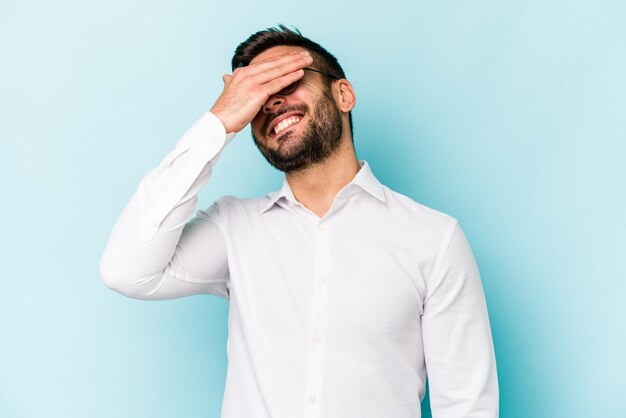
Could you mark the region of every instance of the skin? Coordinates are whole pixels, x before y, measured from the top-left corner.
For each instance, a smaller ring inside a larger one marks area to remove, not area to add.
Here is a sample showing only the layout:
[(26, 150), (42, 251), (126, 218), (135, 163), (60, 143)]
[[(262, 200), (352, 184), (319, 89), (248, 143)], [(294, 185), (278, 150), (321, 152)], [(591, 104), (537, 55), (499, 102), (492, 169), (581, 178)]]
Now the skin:
[[(275, 148), (269, 147), (257, 138), (253, 131), (252, 136), (257, 147), (268, 162), (276, 168), (288, 174), (297, 171), (301, 171), (315, 164), (322, 162), (334, 153), (341, 144), (342, 129), (341, 114), (337, 107), (329, 89), (325, 86), (323, 97), (316, 99), (313, 107), (302, 104), (294, 106), (283, 106), (276, 111), (265, 115), (260, 122), (260, 129), (256, 129), (257, 133), (262, 132), (269, 133), (269, 137), (275, 140), (279, 145)], [(272, 128), (282, 126), (281, 120), (294, 120), (298, 123), (306, 118), (307, 123), (303, 124), (303, 129), (299, 129), (298, 133), (294, 133), (296, 125), (292, 125), (278, 133)]]
[[(353, 147), (348, 115), (355, 105), (356, 99), (352, 85), (345, 79), (334, 81), (330, 89), (330, 97), (325, 97), (323, 75), (301, 70), (306, 67), (315, 68), (312, 56), (302, 48), (290, 46), (277, 46), (263, 52), (253, 59), (248, 66), (236, 69), (232, 75), (223, 75), (224, 89), (211, 110), (223, 123), (227, 132), (239, 132), (250, 122), (254, 139), (265, 147), (284, 153), (296, 148), (304, 132), (310, 124), (318, 100), (332, 100), (339, 111), (342, 128), (338, 146), (326, 160), (301, 169), (285, 172), (286, 178), (297, 200), (321, 218), (330, 208), (336, 193), (352, 180), (360, 168)], [(269, 130), (276, 114), (285, 109), (293, 107), (302, 108), (304, 104), (310, 111), (303, 114), (299, 122), (278, 135)], [(297, 80), (301, 80), (296, 90), (287, 97), (275, 93)]]

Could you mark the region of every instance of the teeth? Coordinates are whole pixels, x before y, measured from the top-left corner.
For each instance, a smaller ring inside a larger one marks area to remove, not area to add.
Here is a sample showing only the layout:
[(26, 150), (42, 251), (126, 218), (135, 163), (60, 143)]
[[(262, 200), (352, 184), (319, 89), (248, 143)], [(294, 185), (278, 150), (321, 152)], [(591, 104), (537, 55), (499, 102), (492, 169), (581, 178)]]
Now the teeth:
[(277, 134), (289, 126), (294, 124), (300, 121), (300, 117), (296, 116), (292, 116), (283, 120), (274, 127), (274, 132)]

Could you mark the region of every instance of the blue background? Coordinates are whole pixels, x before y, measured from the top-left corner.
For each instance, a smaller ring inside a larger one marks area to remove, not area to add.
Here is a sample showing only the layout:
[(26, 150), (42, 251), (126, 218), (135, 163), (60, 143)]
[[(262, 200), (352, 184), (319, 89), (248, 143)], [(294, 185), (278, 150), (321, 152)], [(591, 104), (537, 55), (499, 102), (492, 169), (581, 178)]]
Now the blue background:
[[(355, 142), (359, 159), (367, 159), (382, 183), (422, 203), (460, 219), (481, 269), (491, 319), (499, 372), (502, 418), (626, 417), (626, 167), (626, 3), (619, 1), (466, 1), (252, 2), (77, 0), (56, 1), (2, 0), (0, 6), (0, 169), (2, 189), (0, 254), (3, 270), (0, 288), (0, 416), (9, 418), (58, 417), (218, 417), (226, 370), (227, 301), (205, 295), (165, 302), (136, 301), (119, 296), (101, 285), (97, 266), (112, 225), (145, 173), (161, 160), (184, 131), (215, 102), (234, 47), (253, 32), (280, 22), (295, 26), (338, 56), (356, 90)], [(245, 129), (224, 152), (209, 186), (200, 193), (200, 208), (223, 195), (257, 196), (280, 187), (282, 176), (263, 160)]]

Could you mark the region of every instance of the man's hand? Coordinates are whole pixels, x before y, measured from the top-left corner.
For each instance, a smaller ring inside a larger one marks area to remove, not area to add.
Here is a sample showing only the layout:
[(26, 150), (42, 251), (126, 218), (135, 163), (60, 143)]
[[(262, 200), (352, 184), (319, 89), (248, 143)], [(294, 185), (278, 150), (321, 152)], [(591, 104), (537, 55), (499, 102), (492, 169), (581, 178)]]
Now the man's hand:
[(268, 60), (235, 69), (232, 75), (223, 75), (224, 89), (211, 110), (223, 123), (227, 133), (239, 132), (253, 119), (271, 95), (279, 91), (290, 84), (300, 79), (304, 74), (303, 68), (311, 64), (313, 60), (308, 51), (303, 51), (281, 55)]

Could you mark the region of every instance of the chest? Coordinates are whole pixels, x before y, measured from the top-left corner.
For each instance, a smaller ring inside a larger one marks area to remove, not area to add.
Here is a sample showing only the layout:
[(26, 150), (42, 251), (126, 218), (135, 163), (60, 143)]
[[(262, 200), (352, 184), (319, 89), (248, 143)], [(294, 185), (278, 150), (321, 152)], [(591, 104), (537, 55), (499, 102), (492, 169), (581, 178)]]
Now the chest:
[(238, 233), (230, 233), (228, 245), (231, 299), (261, 327), (270, 326), (296, 328), (298, 323), (308, 330), (322, 322), (337, 330), (348, 330), (359, 335), (360, 339), (377, 338), (383, 333), (403, 329), (419, 320), (421, 314), (424, 291), (420, 260), (404, 231), (385, 225), (370, 225), (366, 228), (346, 222), (325, 222), (316, 223), (290, 218), (278, 224), (249, 225)]

